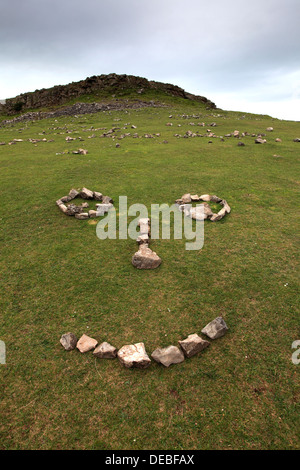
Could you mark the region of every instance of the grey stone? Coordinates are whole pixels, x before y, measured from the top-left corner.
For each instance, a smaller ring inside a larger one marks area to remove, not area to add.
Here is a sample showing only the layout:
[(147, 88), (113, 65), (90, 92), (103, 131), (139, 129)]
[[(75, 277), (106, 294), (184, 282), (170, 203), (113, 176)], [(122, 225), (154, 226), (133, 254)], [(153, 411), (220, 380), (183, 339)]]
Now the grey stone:
[(138, 240), (136, 240), (139, 245), (142, 244), (149, 244), (150, 238), (149, 240), (149, 235), (147, 234), (142, 234), (136, 239)]
[(139, 221), (140, 233), (141, 235), (146, 234), (148, 235), (150, 232), (150, 219), (148, 218), (140, 218)]
[(117, 354), (117, 349), (113, 346), (106, 342), (104, 342), (99, 345), (96, 348), (93, 352), (93, 355), (97, 357), (98, 358), (111, 359), (116, 358)]
[(111, 204), (109, 203), (113, 204), (113, 199), (108, 196), (103, 196), (102, 201), (104, 204)]
[(214, 214), (213, 213), (209, 205), (205, 203), (200, 205), (199, 205), (196, 207), (192, 207), (190, 210), (190, 215), (193, 219), (198, 220), (204, 220), (212, 216)]
[(84, 199), (93, 199), (94, 195), (93, 191), (90, 190), (86, 188), (83, 188), (80, 193), (80, 196)]
[(78, 341), (76, 336), (72, 333), (68, 332), (68, 333), (62, 335), (60, 341), (61, 345), (63, 346), (65, 350), (69, 351), (75, 349)]
[(110, 210), (113, 206), (113, 204), (109, 204), (111, 203), (107, 204), (96, 204), (97, 210), (97, 216), (102, 216)]
[(119, 360), (125, 367), (130, 368), (135, 368), (144, 369), (150, 366), (151, 362), (149, 357), (146, 352), (145, 348), (144, 343), (137, 343), (133, 345), (125, 345), (118, 351), (117, 355)]
[(205, 326), (201, 331), (201, 332), (207, 336), (212, 339), (216, 339), (222, 337), (227, 332), (228, 328), (223, 318), (222, 317), (218, 317), (212, 321)]
[(210, 202), (211, 198), (211, 196), (207, 194), (203, 195), (201, 195), (200, 198), (200, 200), (207, 202)]
[(71, 189), (69, 193), (69, 197), (72, 199), (73, 199), (79, 196), (79, 192), (75, 189)]
[(94, 339), (84, 334), (83, 334), (77, 343), (76, 347), (77, 347), (80, 352), (83, 353), (93, 350), (97, 345), (98, 344), (97, 340)]
[(70, 202), (72, 199), (69, 195), (67, 196), (65, 196), (61, 198), (61, 200), (63, 203)]
[(63, 213), (67, 214), (68, 210), (68, 207), (62, 203), (63, 204), (61, 204), (58, 206)]
[(153, 251), (150, 249), (146, 243), (139, 245), (139, 250), (134, 254), (132, 258), (132, 262), (133, 266), (139, 269), (154, 269), (160, 266), (160, 265), (162, 261), (160, 257)]
[(75, 214), (75, 218), (80, 220), (84, 220), (89, 218), (89, 214), (87, 213), (81, 212), (83, 213), (79, 213)]
[(98, 217), (97, 216), (97, 211), (93, 210), (89, 210), (88, 214), (90, 218)]
[(95, 192), (93, 192), (94, 196), (94, 199), (98, 201), (102, 201), (103, 197), (102, 193), (98, 192), (93, 191)]
[(226, 213), (230, 213), (231, 211), (231, 209), (229, 205), (226, 200), (222, 200), (221, 202), (220, 200), (220, 203), (223, 207), (224, 208)]
[(183, 362), (184, 360), (184, 356), (183, 352), (177, 347), (172, 345), (165, 348), (157, 348), (151, 355), (151, 356), (156, 362), (160, 363), (166, 367), (168, 367), (173, 364), (177, 364)]
[(208, 341), (204, 340), (196, 334), (192, 334), (187, 337), (187, 338), (183, 340), (178, 342), (182, 349), (186, 357), (190, 358), (196, 354), (209, 346), (210, 344)]
[(83, 212), (83, 208), (74, 204), (70, 204), (67, 206), (67, 210), (66, 214), (70, 216), (74, 216), (75, 214), (79, 214)]
[(192, 202), (191, 195), (192, 194), (187, 193), (189, 194), (184, 194), (181, 198), (181, 199), (183, 203), (183, 204), (187, 204)]

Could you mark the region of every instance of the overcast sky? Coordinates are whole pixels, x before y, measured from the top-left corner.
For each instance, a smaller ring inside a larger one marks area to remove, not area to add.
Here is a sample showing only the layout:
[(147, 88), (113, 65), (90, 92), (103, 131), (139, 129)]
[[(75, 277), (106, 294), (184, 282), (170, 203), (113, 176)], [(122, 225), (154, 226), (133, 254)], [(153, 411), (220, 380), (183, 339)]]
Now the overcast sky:
[(267, 114), (283, 119), (300, 120), (300, 0), (181, 0), (0, 0), (0, 98), (7, 98), (25, 92), (80, 80), (88, 76), (113, 73), (138, 75), (153, 80), (172, 83), (182, 87), (187, 91), (205, 96), (224, 109)]

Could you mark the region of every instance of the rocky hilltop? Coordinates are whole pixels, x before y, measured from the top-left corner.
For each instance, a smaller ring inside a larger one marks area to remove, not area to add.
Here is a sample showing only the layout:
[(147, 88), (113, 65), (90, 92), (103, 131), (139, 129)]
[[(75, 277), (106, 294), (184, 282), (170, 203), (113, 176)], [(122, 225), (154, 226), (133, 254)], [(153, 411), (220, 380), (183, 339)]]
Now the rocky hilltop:
[(145, 78), (129, 75), (124, 75), (111, 74), (107, 75), (93, 76), (83, 80), (65, 85), (60, 85), (47, 89), (43, 89), (32, 92), (21, 94), (13, 98), (7, 99), (5, 105), (1, 105), (3, 111), (7, 114), (14, 114), (31, 109), (46, 108), (62, 105), (73, 99), (84, 95), (93, 94), (101, 94), (101, 96), (109, 96), (115, 98), (121, 98), (129, 92), (135, 93), (142, 98), (143, 94), (149, 90), (160, 91), (170, 96), (179, 97), (203, 103), (209, 108), (215, 109), (216, 105), (206, 98), (189, 93), (177, 86), (148, 80)]

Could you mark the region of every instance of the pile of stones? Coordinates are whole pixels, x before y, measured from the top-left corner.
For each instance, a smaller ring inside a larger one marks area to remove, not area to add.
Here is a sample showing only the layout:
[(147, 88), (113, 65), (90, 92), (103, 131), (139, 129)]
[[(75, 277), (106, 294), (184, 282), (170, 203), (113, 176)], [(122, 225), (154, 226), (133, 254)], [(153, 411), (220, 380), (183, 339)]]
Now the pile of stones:
[[(103, 342), (99, 344), (97, 340), (84, 334), (77, 340), (76, 336), (69, 332), (62, 335), (60, 342), (66, 351), (70, 351), (76, 348), (82, 353), (93, 351), (93, 355), (97, 358), (104, 359), (113, 359), (117, 357), (121, 363), (127, 368), (133, 368), (144, 369), (150, 366), (151, 360), (147, 353), (143, 342), (129, 345), (122, 346), (119, 350), (107, 342)], [(155, 349), (151, 355), (152, 359), (163, 366), (168, 367), (173, 364), (182, 363), (186, 358), (190, 358), (207, 348), (212, 343), (203, 339), (196, 333), (188, 336), (186, 339), (178, 341), (179, 346), (170, 345), (169, 347)], [(214, 340), (224, 336), (228, 329), (227, 325), (222, 317), (218, 317), (202, 328), (201, 333)]]
[[(93, 191), (86, 188), (82, 188), (81, 190), (71, 189), (68, 195), (61, 198), (56, 201), (56, 204), (63, 213), (69, 216), (75, 216), (76, 219), (83, 220), (95, 217), (102, 216), (109, 211), (109, 209), (113, 207), (113, 200), (108, 196), (103, 196), (103, 194), (99, 192)], [(86, 211), (89, 206), (90, 205), (86, 202), (80, 205), (70, 204), (66, 204), (78, 197), (80, 197), (84, 199), (91, 200), (93, 199), (102, 203), (96, 204), (96, 210), (92, 210)]]
[(134, 254), (132, 258), (132, 262), (133, 266), (139, 269), (154, 269), (161, 265), (162, 259), (153, 251), (149, 248), (150, 240), (150, 218), (142, 218), (139, 220), (140, 234), (137, 239), (139, 247), (138, 251)]
[[(207, 194), (199, 196), (188, 193), (182, 196), (181, 198), (176, 200), (175, 202), (178, 206), (179, 210), (183, 212), (185, 216), (190, 217), (196, 220), (204, 220), (208, 219), (213, 222), (221, 220), (225, 215), (230, 213), (231, 209), (226, 200), (222, 199), (215, 195), (209, 195)], [(214, 213), (208, 203), (209, 202), (218, 203), (223, 207), (218, 213)], [(192, 202), (198, 202), (200, 201), (204, 201), (205, 202), (196, 206), (198, 207), (192, 207)]]

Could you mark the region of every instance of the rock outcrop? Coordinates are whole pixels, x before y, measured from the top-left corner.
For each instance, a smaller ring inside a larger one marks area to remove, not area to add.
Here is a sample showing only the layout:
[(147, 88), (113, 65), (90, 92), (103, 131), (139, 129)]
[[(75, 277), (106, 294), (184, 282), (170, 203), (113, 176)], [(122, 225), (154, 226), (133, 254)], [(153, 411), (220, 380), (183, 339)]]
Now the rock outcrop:
[(168, 95), (201, 102), (211, 109), (216, 109), (216, 105), (206, 98), (188, 93), (180, 87), (174, 85), (154, 81), (150, 81), (145, 78), (129, 75), (125, 75), (110, 74), (108, 75), (92, 76), (78, 82), (74, 82), (66, 85), (60, 85), (47, 89), (42, 89), (19, 95), (13, 98), (7, 99), (5, 104), (2, 107), (5, 113), (13, 115), (26, 110), (47, 107), (59, 106), (66, 103), (70, 100), (88, 94), (95, 94), (99, 93), (101, 97), (118, 98), (126, 95), (129, 91), (136, 92), (138, 96), (142, 96), (145, 91), (150, 90), (160, 91)]

